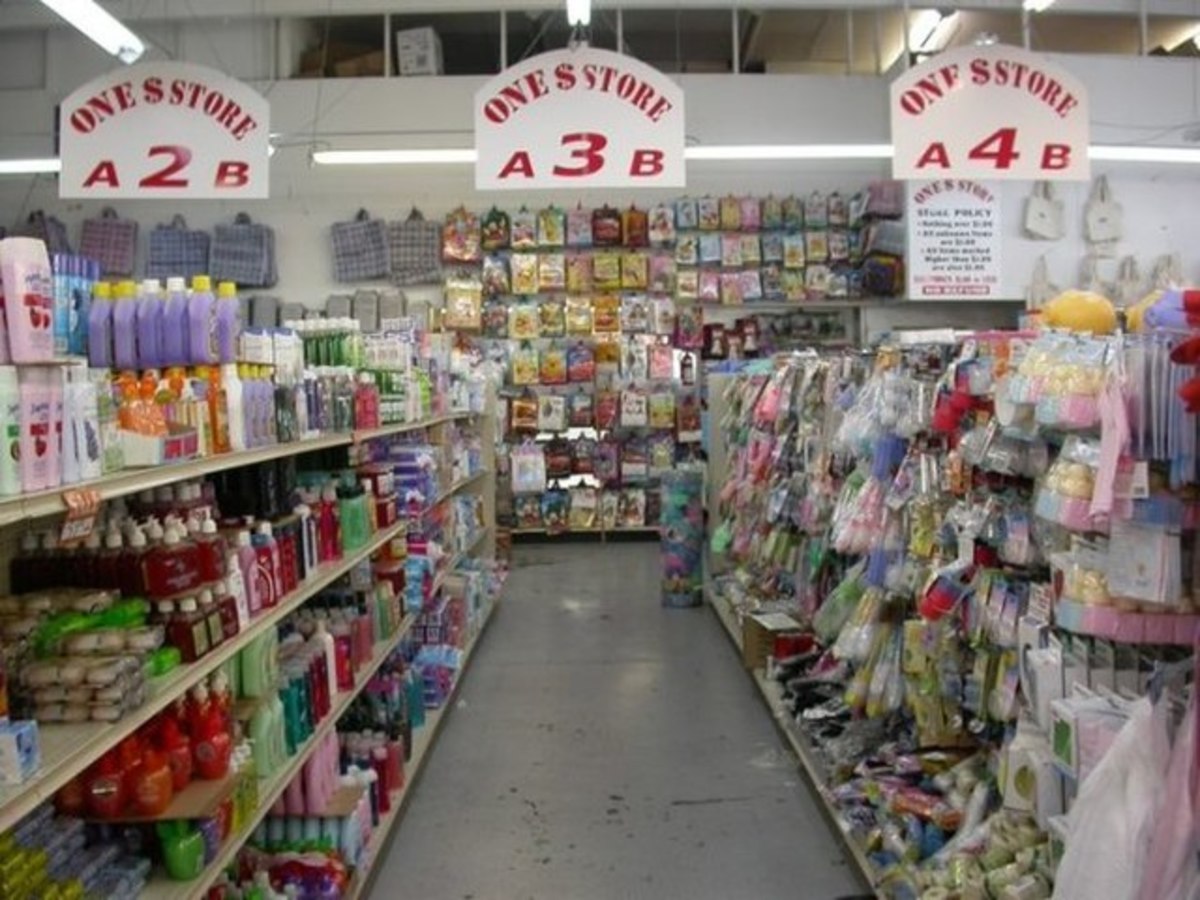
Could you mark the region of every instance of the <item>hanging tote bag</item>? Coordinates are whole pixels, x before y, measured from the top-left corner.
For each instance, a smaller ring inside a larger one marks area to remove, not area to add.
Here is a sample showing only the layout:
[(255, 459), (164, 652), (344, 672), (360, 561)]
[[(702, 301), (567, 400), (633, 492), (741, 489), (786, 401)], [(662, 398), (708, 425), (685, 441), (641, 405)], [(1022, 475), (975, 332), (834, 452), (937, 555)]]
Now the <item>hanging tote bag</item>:
[(391, 280), (394, 284), (403, 286), (438, 283), (441, 279), (441, 245), (442, 229), (440, 223), (426, 220), (420, 211), (414, 207), (405, 221), (389, 223), (388, 231), (390, 254)]
[(59, 253), (66, 254), (72, 254), (72, 249), (68, 238), (66, 226), (56, 217), (46, 215), (41, 209), (30, 213), (25, 223), (15, 230), (13, 234), (41, 239), (46, 244), (47, 252), (51, 254)]
[(1101, 275), (1098, 260), (1093, 256), (1085, 256), (1080, 262), (1079, 286), (1080, 290), (1098, 294), (1111, 299), (1115, 292), (1115, 285), (1104, 281)]
[(1182, 288), (1184, 285), (1181, 256), (1177, 253), (1170, 253), (1159, 256), (1155, 261), (1151, 274), (1151, 289), (1157, 291)]
[(149, 234), (146, 265), (146, 277), (162, 279), (173, 277), (182, 277), (189, 279), (196, 275), (208, 274), (209, 268), (210, 237), (204, 230), (189, 230), (183, 215), (175, 215), (170, 223), (157, 225)]
[(214, 230), (210, 258), (211, 276), (218, 281), (232, 281), (239, 286), (256, 287), (272, 287), (277, 280), (274, 233), (270, 227), (252, 221), (247, 213), (238, 213), (233, 224), (218, 224)]
[(103, 275), (129, 276), (133, 274), (136, 256), (138, 225), (134, 220), (120, 219), (113, 207), (104, 207), (100, 216), (85, 220), (82, 227), (80, 255), (99, 262)]
[(339, 282), (353, 282), (387, 277), (390, 273), (389, 254), (389, 242), (387, 226), (383, 220), (371, 219), (366, 209), (360, 209), (353, 220), (334, 224), (331, 228), (331, 239), (335, 280)]
[(1111, 255), (1115, 248), (1110, 247), (1122, 238), (1123, 230), (1123, 208), (1112, 197), (1111, 190), (1106, 176), (1099, 176), (1093, 184), (1090, 196), (1085, 207), (1084, 220), (1085, 238), (1089, 244), (1099, 245), (1095, 251), (1098, 255)]
[(1032, 192), (1025, 202), (1023, 225), (1025, 236), (1035, 240), (1056, 241), (1062, 239), (1065, 233), (1065, 224), (1064, 207), (1062, 201), (1057, 197), (1052, 183), (1048, 181), (1035, 181)]
[(1041, 256), (1035, 264), (1029, 284), (1026, 291), (1026, 308), (1031, 311), (1040, 310), (1043, 306), (1060, 293), (1059, 288), (1050, 281), (1046, 256)]
[(1142, 289), (1142, 279), (1137, 261), (1134, 256), (1130, 255), (1122, 258), (1118, 266), (1113, 298), (1117, 305), (1123, 307), (1131, 307), (1138, 303), (1144, 293)]

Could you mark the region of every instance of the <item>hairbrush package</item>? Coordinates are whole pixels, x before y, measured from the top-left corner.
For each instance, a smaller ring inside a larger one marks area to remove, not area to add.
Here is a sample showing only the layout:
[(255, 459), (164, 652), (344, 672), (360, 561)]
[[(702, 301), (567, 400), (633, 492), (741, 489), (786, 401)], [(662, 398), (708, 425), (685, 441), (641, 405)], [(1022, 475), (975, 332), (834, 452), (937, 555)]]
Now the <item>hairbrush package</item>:
[(511, 249), (525, 251), (536, 250), (538, 246), (536, 214), (524, 206), (511, 217)]
[(494, 206), (483, 216), (481, 244), (483, 250), (490, 252), (509, 248), (511, 227), (510, 219), (507, 213)]
[(581, 248), (591, 247), (593, 243), (592, 230), (592, 212), (579, 205), (576, 209), (571, 210), (567, 213), (566, 230), (566, 243), (568, 247)]

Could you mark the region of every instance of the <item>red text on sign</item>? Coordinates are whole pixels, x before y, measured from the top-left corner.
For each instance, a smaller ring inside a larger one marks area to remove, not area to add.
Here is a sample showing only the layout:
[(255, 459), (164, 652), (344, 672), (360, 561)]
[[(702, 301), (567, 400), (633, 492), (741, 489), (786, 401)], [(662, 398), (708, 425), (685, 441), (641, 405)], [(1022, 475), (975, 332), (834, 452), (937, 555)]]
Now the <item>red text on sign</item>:
[[(552, 173), (555, 177), (567, 179), (586, 178), (600, 173), (608, 162), (604, 152), (610, 143), (606, 136), (591, 132), (578, 132), (563, 135), (559, 145), (570, 152), (566, 155), (572, 164), (557, 163), (552, 168)], [(628, 173), (634, 177), (654, 177), (662, 174), (665, 168), (665, 152), (659, 149), (643, 148), (632, 151)], [(512, 153), (501, 168), (497, 176), (501, 180), (517, 177), (530, 180), (536, 177), (534, 162), (529, 151), (519, 150)]]
[(553, 167), (553, 174), (558, 177), (584, 177), (594, 174), (604, 167), (605, 161), (602, 151), (608, 146), (608, 140), (602, 134), (590, 133), (575, 133), (564, 135), (561, 142), (564, 147), (574, 144), (579, 145), (570, 151), (570, 158), (579, 161), (579, 165), (570, 167), (558, 165)]
[[(1015, 162), (1021, 159), (1022, 153), (1018, 150), (1019, 132), (1015, 127), (999, 128), (967, 150), (967, 159), (983, 168), (1001, 171), (1012, 169)], [(915, 167), (919, 169), (936, 169), (947, 170), (953, 168), (950, 152), (944, 142), (937, 141), (928, 144), (918, 157)], [(1071, 146), (1063, 144), (1047, 143), (1040, 150), (1040, 170), (1051, 171), (1066, 169), (1071, 165)]]
[[(1014, 89), (1028, 94), (1047, 106), (1060, 118), (1066, 118), (1079, 104), (1078, 98), (1053, 76), (1025, 63), (1009, 59), (993, 59), (980, 57), (971, 61), (968, 66), (970, 83), (976, 86)], [(961, 87), (963, 74), (957, 63), (942, 66), (918, 80), (900, 94), (899, 106), (904, 112), (913, 116), (920, 116), (939, 101)]]
[(149, 76), (138, 85), (128, 81), (104, 88), (71, 110), (67, 118), (70, 128), (80, 134), (89, 134), (103, 123), (143, 104), (150, 106), (162, 105), (196, 112), (219, 126), (239, 142), (258, 127), (257, 119), (238, 102), (218, 89), (197, 81), (174, 79), (167, 81), (157, 76)]
[[(190, 178), (187, 172), (192, 162), (192, 153), (188, 148), (176, 145), (156, 145), (149, 149), (147, 156), (158, 164), (157, 168), (141, 176), (137, 181), (138, 187), (149, 190), (185, 190), (191, 186)], [(247, 186), (250, 178), (250, 163), (243, 160), (224, 160), (217, 163), (213, 185), (217, 188), (237, 188)], [(116, 162), (106, 159), (96, 163), (83, 182), (83, 188), (109, 187), (118, 188), (122, 185)]]

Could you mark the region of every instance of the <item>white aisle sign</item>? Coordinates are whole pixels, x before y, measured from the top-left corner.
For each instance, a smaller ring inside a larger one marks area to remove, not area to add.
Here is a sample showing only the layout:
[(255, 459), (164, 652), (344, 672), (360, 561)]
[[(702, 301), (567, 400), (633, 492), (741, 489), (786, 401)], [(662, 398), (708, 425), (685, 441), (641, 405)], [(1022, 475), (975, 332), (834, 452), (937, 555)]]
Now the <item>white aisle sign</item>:
[(267, 198), (269, 190), (269, 105), (266, 99), (246, 85), (214, 69), (187, 63), (153, 62), (114, 69), (80, 87), (64, 100), (60, 108), (61, 198), (107, 198), (222, 199)]
[(581, 46), (542, 54), (510, 67), (486, 83), (475, 95), (476, 187), (481, 190), (639, 187), (676, 188), (685, 186), (684, 92), (670, 77), (631, 57), (610, 51)]
[(910, 183), (906, 212), (908, 235), (908, 297), (912, 299), (941, 300), (1001, 300), (1001, 210), (998, 194), (987, 185), (963, 178)]
[(1016, 180), (1087, 180), (1091, 175), (1087, 152), (1090, 136), (1088, 95), (1084, 84), (1057, 64), (1023, 49), (1004, 45), (962, 47), (942, 52), (899, 76), (891, 86), (890, 114), (894, 149), (893, 178), (910, 180), (949, 177)]

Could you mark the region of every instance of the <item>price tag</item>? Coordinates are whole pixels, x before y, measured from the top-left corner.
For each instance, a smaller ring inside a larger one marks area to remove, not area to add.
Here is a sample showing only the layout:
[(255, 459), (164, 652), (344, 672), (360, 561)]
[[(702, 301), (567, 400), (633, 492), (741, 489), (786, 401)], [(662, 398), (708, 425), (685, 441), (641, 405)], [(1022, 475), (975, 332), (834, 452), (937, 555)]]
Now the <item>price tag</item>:
[(942, 52), (899, 76), (891, 86), (891, 116), (894, 151), (893, 177), (905, 180), (947, 178), (1030, 180), (1087, 180), (1090, 176), (1088, 149), (1090, 134), (1088, 93), (1083, 83), (1057, 63), (1021, 48), (997, 44), (989, 46), (966, 46)]
[(64, 491), (63, 500), (67, 507), (67, 513), (60, 533), (59, 544), (63, 546), (71, 546), (84, 540), (93, 532), (97, 515), (101, 502), (101, 496), (98, 491), (90, 489)]

